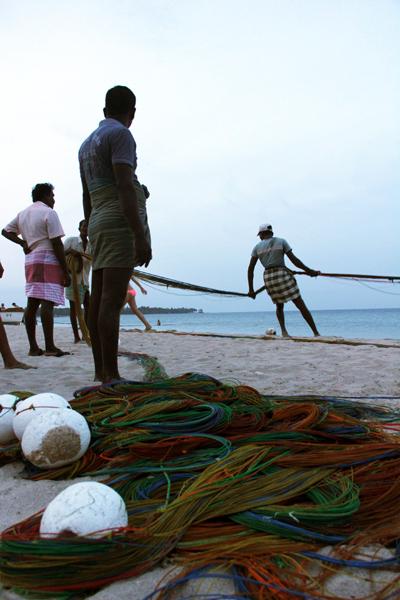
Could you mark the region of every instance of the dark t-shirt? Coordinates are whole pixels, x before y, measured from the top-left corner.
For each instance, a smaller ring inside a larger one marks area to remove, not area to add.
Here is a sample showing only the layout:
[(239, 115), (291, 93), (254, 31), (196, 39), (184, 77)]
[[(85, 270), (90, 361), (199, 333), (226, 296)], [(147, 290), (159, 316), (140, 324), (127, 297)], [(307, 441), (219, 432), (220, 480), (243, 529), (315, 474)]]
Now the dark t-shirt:
[(133, 171), (133, 179), (137, 180), (135, 172), (137, 164), (136, 149), (136, 143), (129, 129), (117, 120), (112, 118), (107, 118), (99, 123), (99, 127), (84, 141), (79, 150), (79, 161), (82, 180), (86, 182), (89, 192), (95, 191), (103, 187), (115, 184), (115, 180), (112, 166), (115, 164), (126, 164), (131, 166)]

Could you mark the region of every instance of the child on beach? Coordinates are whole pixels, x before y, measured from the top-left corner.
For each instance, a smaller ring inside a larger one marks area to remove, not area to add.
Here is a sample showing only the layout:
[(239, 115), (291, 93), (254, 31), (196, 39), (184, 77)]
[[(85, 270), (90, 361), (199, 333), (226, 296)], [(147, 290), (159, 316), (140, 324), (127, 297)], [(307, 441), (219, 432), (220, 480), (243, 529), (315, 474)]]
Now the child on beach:
[[(137, 306), (136, 302), (135, 297), (137, 293), (130, 284), (128, 284), (127, 295), (126, 294), (125, 304), (128, 304), (133, 314), (139, 318), (145, 326), (145, 331), (149, 331), (152, 330), (151, 324), (148, 322), (143, 314)], [(132, 276), (131, 281), (136, 284), (144, 295), (147, 295), (147, 290), (141, 285), (139, 281)]]

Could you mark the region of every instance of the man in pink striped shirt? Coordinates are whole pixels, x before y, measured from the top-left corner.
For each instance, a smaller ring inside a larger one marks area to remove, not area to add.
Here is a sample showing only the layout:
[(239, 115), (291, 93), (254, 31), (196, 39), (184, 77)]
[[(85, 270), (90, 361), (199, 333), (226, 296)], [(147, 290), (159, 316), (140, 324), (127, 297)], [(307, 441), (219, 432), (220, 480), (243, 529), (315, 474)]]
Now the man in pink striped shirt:
[[(55, 346), (53, 334), (54, 321), (53, 310), (55, 305), (64, 305), (64, 287), (70, 285), (70, 278), (66, 263), (63, 244), (61, 240), (64, 234), (58, 215), (53, 209), (55, 203), (53, 186), (48, 183), (39, 183), (32, 190), (32, 204), (17, 215), (2, 231), (3, 236), (21, 246), (26, 256), (25, 261), (26, 294), (28, 299), (25, 314), (25, 324), (30, 346), (29, 355), (36, 356), (44, 354), (48, 356), (61, 356), (68, 354)], [(36, 315), (40, 305), (40, 313), (45, 341), (45, 352), (38, 346), (36, 338)]]

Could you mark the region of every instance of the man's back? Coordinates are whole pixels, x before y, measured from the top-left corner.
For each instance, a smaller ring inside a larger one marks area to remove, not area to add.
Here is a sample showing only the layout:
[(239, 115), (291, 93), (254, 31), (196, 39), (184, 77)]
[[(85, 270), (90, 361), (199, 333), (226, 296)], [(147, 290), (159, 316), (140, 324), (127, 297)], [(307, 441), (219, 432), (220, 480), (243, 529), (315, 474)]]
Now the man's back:
[(82, 144), (79, 151), (79, 160), (81, 173), (90, 192), (115, 184), (115, 177), (113, 171), (113, 164), (126, 164), (132, 166), (132, 178), (136, 179), (135, 171), (136, 167), (136, 145), (133, 137), (128, 128), (117, 120), (112, 118), (107, 118), (100, 122), (99, 126)]
[(21, 235), (30, 249), (43, 248), (53, 248), (50, 239), (64, 235), (57, 213), (51, 208), (42, 202), (38, 201), (34, 202), (16, 216), (6, 227), (6, 231), (11, 231)]
[(252, 252), (252, 256), (258, 258), (265, 268), (278, 267), (285, 267), (284, 257), (285, 253), (289, 252), (291, 248), (287, 241), (282, 238), (272, 237), (270, 238), (261, 240), (254, 248)]

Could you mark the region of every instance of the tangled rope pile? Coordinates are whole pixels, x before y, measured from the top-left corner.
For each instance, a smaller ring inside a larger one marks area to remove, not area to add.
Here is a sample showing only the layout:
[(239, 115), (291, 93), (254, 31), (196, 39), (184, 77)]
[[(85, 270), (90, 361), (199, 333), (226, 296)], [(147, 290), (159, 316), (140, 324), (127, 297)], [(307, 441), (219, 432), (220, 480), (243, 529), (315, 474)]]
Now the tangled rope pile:
[[(195, 577), (220, 576), (222, 566), (235, 582), (238, 596), (257, 599), (330, 598), (321, 588), (322, 583), (343, 567), (355, 570), (384, 568), (391, 576), (377, 598), (393, 598), (400, 585), (400, 516), (400, 440), (392, 433), (400, 430), (400, 414), (343, 398), (308, 396), (294, 397), (262, 395), (251, 387), (224, 383), (205, 375), (192, 374), (151, 382), (125, 382), (77, 391), (71, 406), (87, 418), (93, 434), (90, 450), (75, 464), (48, 471), (30, 471), (31, 479), (63, 479), (86, 475), (96, 476), (120, 493), (126, 502), (130, 525), (99, 540), (66, 536), (55, 539), (39, 538), (40, 512), (2, 532), (0, 551), (0, 581), (20, 593), (38, 594), (40, 598), (77, 598), (112, 582), (141, 574), (168, 557), (183, 568), (182, 581)], [(15, 459), (19, 452), (14, 446), (0, 450), (2, 463)], [(150, 597), (168, 598), (177, 581), (155, 591)], [(385, 557), (376, 549), (376, 558), (359, 558), (366, 546), (385, 550)]]

